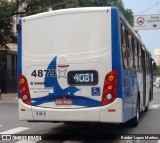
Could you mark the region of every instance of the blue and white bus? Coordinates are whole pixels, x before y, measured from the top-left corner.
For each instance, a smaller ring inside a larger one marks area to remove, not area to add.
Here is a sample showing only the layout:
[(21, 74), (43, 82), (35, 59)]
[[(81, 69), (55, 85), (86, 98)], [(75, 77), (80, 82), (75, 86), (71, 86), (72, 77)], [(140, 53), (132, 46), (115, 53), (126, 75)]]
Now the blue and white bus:
[(138, 36), (131, 27), (119, 11), (119, 10), (113, 7), (90, 7), (88, 8), (78, 8), (58, 10), (34, 15), (21, 18), (18, 25), (18, 91), (19, 113), (19, 119), (22, 120), (37, 122), (89, 122), (114, 123), (124, 123), (128, 121), (133, 126), (137, 126), (139, 122), (140, 111), (147, 111), (149, 103), (153, 98), (152, 71), (153, 66), (150, 52), (145, 47)]

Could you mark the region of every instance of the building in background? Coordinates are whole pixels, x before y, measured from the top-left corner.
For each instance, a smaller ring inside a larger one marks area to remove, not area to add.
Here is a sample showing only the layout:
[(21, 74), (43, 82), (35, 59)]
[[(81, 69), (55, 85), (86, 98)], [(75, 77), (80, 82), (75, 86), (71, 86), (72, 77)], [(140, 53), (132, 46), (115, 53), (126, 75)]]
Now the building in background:
[(3, 59), (5, 64), (4, 65), (0, 70), (0, 88), (2, 93), (16, 92), (17, 90), (17, 82), (16, 84), (17, 78), (17, 44), (10, 43), (9, 45), (8, 43), (8, 45), (10, 49), (8, 50), (1, 50), (1, 55), (3, 55)]
[[(2, 93), (17, 92), (17, 44), (13, 43), (10, 43), (6, 45), (10, 48), (7, 50), (1, 50), (0, 52), (2, 53), (0, 53), (3, 57), (1, 62), (5, 63), (4, 64), (1, 68), (0, 66), (0, 89)], [(15, 35), (17, 35), (16, 25), (17, 25), (18, 18), (15, 15), (13, 18), (13, 29), (12, 29)], [(7, 0), (10, 2), (15, 1), (13, 0)]]
[[(3, 59), (5, 64), (1, 69), (0, 67), (0, 90), (2, 93), (17, 92), (17, 44), (13, 43), (9, 43), (7, 46), (9, 47), (9, 50), (2, 50), (0, 51), (1, 53), (4, 57)], [(12, 29), (15, 35), (17, 36), (17, 24), (19, 20), (19, 16), (17, 15), (18, 16), (13, 16), (13, 29)], [(50, 7), (48, 7), (48, 11), (52, 11), (52, 8)], [(7, 0), (10, 2), (15, 1), (13, 0)], [(20, 9), (23, 8), (22, 6)]]
[(154, 48), (154, 60), (156, 63), (156, 65), (160, 65), (160, 48), (156, 48), (155, 50)]
[[(10, 48), (7, 50), (2, 50), (0, 51), (3, 56), (4, 63), (5, 63), (3, 67), (1, 68), (0, 69), (0, 88), (2, 93), (17, 92), (17, 44), (15, 43), (10, 43), (6, 45)], [(16, 37), (17, 35), (17, 31), (16, 26), (19, 19), (19, 17), (17, 16), (13, 16), (13, 29), (12, 29), (14, 34), (15, 34)], [(14, 0), (7, 0), (10, 2), (16, 1)]]

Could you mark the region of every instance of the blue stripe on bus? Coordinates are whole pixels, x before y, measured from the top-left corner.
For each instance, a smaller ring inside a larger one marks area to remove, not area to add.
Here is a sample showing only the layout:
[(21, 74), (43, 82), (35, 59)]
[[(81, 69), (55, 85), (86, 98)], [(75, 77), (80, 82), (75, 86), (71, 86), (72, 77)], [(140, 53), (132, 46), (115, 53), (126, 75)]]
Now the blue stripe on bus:
[[(17, 85), (18, 85), (18, 74), (22, 74), (22, 18), (21, 20), (20, 18), (19, 23), (21, 27), (19, 32), (18, 33), (18, 56), (17, 65), (18, 63), (17, 68), (17, 72), (18, 70), (17, 75)], [(17, 86), (18, 95), (18, 98), (20, 98), (19, 90), (20, 91), (18, 88), (20, 87)]]
[[(54, 89), (54, 93), (49, 93), (43, 97), (32, 98), (32, 104), (33, 106), (37, 106), (42, 104), (50, 102), (54, 102), (56, 98), (71, 98), (73, 102), (73, 105), (82, 106), (92, 107), (99, 106), (101, 105), (101, 101), (100, 101), (93, 99), (85, 97), (77, 96), (74, 94), (80, 90), (76, 87), (72, 86), (70, 86), (64, 89), (60, 86), (56, 75), (55, 77), (46, 76), (44, 80), (44, 85), (47, 89), (47, 87), (51, 88), (50, 87)], [(55, 57), (48, 66), (47, 69), (48, 70), (55, 69), (56, 71), (56, 65), (57, 57)], [(70, 93), (69, 95), (67, 94), (68, 92)]]
[(111, 33), (112, 37), (112, 70), (118, 69), (118, 93), (117, 97), (122, 98), (122, 69), (123, 67), (121, 55), (121, 47), (120, 40), (121, 42), (120, 35), (120, 23), (119, 25), (120, 20), (119, 15), (120, 17), (119, 12), (117, 8), (112, 7), (111, 12), (111, 25), (112, 29), (111, 27), (112, 35)]
[(18, 74), (22, 74), (22, 18), (21, 20), (20, 18), (19, 23), (21, 27), (20, 31), (18, 33)]
[[(82, 96), (73, 96), (71, 97), (72, 101), (72, 105), (78, 106), (93, 107), (100, 106), (101, 104), (101, 102), (96, 100), (92, 99)], [(48, 98), (48, 95), (44, 97), (34, 98), (32, 98), (32, 106), (38, 106), (45, 103), (54, 102), (56, 101), (56, 96), (51, 98)], [(57, 99), (61, 99), (61, 98), (63, 99), (65, 97), (66, 99), (70, 97), (66, 96), (63, 96), (64, 97), (59, 96), (57, 96)]]

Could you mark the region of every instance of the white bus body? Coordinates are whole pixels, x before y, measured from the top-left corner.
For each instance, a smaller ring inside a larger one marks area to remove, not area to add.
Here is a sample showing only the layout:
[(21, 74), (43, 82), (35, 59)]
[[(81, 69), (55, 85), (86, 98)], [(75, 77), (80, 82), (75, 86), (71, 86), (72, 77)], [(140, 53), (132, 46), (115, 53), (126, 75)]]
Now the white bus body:
[[(18, 68), (19, 100), (19, 116), (20, 120), (35, 121), (40, 121), (87, 122), (97, 122), (118, 123), (122, 123), (136, 116), (136, 112), (132, 111), (136, 109), (136, 104), (137, 96), (133, 95), (134, 102), (123, 103), (123, 97), (124, 89), (122, 89), (123, 85), (123, 77), (117, 76), (122, 73), (123, 68), (122, 59), (119, 55), (114, 55), (117, 51), (112, 48), (114, 43), (112, 33), (114, 29), (113, 22), (112, 13), (119, 15), (118, 9), (108, 7), (98, 8), (80, 8), (60, 10), (35, 15), (21, 18), (19, 25), (20, 25), (18, 49)], [(110, 81), (106, 81), (106, 80), (110, 74)], [(105, 85), (110, 92), (105, 90)], [(120, 62), (122, 66), (118, 66), (118, 62)], [(109, 86), (113, 79), (114, 83)], [(127, 115), (130, 110), (132, 114)], [(129, 96), (126, 100), (130, 100)], [(120, 40), (118, 38), (115, 42)], [(137, 77), (142, 75), (140, 73)]]

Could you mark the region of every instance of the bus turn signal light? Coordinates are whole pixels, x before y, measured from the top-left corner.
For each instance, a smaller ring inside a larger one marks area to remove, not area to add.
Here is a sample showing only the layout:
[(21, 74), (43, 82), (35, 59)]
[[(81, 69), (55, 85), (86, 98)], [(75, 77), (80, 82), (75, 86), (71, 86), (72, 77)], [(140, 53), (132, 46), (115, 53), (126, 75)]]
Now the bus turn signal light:
[(103, 91), (102, 96), (102, 100), (101, 105), (103, 106), (111, 103), (115, 100), (117, 96), (118, 80), (118, 70), (114, 70), (110, 72), (109, 72), (106, 76), (104, 80)]
[(27, 80), (25, 76), (21, 75), (18, 75), (18, 79), (19, 83), (18, 87), (19, 91), (19, 96), (22, 102), (28, 105), (31, 105), (31, 100), (30, 93)]
[(21, 85), (25, 84), (25, 79), (23, 77), (21, 80), (20, 78), (20, 83)]
[(113, 75), (109, 75), (111, 76), (108, 76), (108, 81), (112, 82), (113, 80), (114, 82), (115, 78)]

